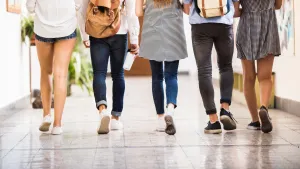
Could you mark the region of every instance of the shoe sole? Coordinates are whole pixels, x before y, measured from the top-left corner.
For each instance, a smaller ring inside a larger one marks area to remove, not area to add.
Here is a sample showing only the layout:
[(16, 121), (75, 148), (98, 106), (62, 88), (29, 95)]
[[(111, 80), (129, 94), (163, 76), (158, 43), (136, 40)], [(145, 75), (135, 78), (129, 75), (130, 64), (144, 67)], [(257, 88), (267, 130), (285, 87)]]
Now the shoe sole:
[(247, 129), (250, 130), (261, 130), (261, 128), (259, 127), (247, 126)]
[(174, 135), (176, 132), (175, 123), (174, 125), (173, 117), (168, 115), (166, 116), (165, 117), (166, 127), (165, 132), (169, 135)]
[(61, 135), (63, 133), (61, 132), (59, 133), (50, 133), (53, 135)]
[(109, 133), (109, 129), (110, 117), (108, 116), (104, 116), (106, 117), (103, 117), (100, 123), (100, 126), (97, 132), (99, 133), (97, 134), (108, 134)]
[(261, 121), (261, 128), (262, 132), (267, 133), (271, 132), (273, 128), (271, 121), (269, 118), (268, 114), (265, 110), (261, 110), (260, 109), (259, 114)]
[(236, 128), (236, 123), (229, 117), (224, 115), (220, 117), (220, 120), (223, 125), (225, 131), (226, 130), (235, 130)]
[(154, 131), (159, 132), (165, 132), (165, 129), (161, 128), (162, 129), (157, 129)]
[(48, 132), (51, 125), (51, 123), (48, 123), (44, 122), (39, 128), (40, 131), (43, 132)]
[(204, 130), (204, 133), (207, 134), (218, 134), (222, 133), (222, 129), (216, 129), (214, 130)]

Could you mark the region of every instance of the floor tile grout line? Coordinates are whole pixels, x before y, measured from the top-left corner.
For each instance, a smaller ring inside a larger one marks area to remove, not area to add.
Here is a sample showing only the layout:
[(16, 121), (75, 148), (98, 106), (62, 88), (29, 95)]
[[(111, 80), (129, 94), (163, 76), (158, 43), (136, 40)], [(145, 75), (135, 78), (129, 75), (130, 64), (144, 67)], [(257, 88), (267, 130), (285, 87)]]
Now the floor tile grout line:
[(32, 163), (34, 159), (40, 151), (42, 149), (38, 149), (36, 154), (35, 154), (27, 165), (29, 167)]
[(14, 150), (15, 147), (27, 137), (28, 134), (29, 136), (29, 131), (21, 140), (17, 142), (15, 146), (8, 151), (3, 157), (2, 159), (6, 157), (10, 152)]
[[(264, 145), (219, 145), (215, 144), (217, 145), (185, 145), (167, 146), (133, 146), (115, 147), (85, 147), (67, 148), (49, 148), (23, 149), (14, 149), (15, 151), (19, 151), (40, 150), (65, 150), (63, 151), (72, 150), (82, 150), (99, 149), (112, 149), (110, 148), (119, 149), (136, 149), (143, 148), (147, 149), (154, 148), (186, 148), (205, 147), (262, 147), (281, 146), (291, 146), (297, 148), (298, 144), (282, 144)], [(12, 150), (10, 149), (1, 149), (4, 150)]]
[[(124, 147), (126, 144), (125, 133), (123, 129), (123, 141)], [(127, 169), (128, 168), (127, 163), (127, 159), (125, 155), (125, 168)], [(125, 152), (124, 152), (125, 154), (127, 153)]]
[[(185, 155), (188, 160), (192, 166), (193, 169), (195, 169), (195, 167), (191, 160), (187, 155), (185, 151), (184, 151), (182, 146), (180, 144), (179, 146), (181, 150)], [(175, 135), (175, 139), (177, 142), (177, 138)], [(198, 134), (198, 133), (197, 132), (197, 134)]]

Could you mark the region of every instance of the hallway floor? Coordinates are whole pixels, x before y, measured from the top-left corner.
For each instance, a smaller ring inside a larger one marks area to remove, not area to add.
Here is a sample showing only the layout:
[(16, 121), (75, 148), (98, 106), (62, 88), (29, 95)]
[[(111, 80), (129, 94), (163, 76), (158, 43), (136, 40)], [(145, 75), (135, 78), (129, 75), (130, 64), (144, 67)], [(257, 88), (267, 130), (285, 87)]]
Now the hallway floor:
[[(175, 120), (177, 131), (176, 136), (169, 136), (164, 133), (155, 132), (156, 118), (154, 105), (152, 99), (150, 78), (131, 77), (126, 79), (126, 93), (123, 117), (124, 131), (112, 131), (106, 135), (98, 135), (96, 131), (99, 117), (95, 108), (93, 97), (89, 96), (78, 88), (74, 88), (74, 94), (67, 99), (63, 120), (64, 135), (56, 136), (39, 132), (38, 128), (42, 119), (42, 111), (29, 108), (15, 113), (8, 117), (1, 119), (0, 128), (0, 169), (34, 168), (87, 169), (91, 168), (106, 169), (197, 169), (204, 168), (215, 169), (242, 169), (246, 168), (253, 169), (259, 168), (270, 169), (300, 168), (300, 117), (271, 109), (270, 114), (273, 120), (274, 130), (269, 134), (264, 134), (259, 131), (252, 131), (245, 129), (250, 120), (250, 115), (245, 106), (233, 103), (231, 110), (238, 123), (238, 130), (231, 132), (224, 132), (219, 135), (210, 135), (204, 134), (204, 128), (208, 120), (204, 110), (199, 91), (197, 79), (192, 76), (179, 76), (179, 85), (178, 108), (175, 115)], [(111, 104), (111, 79), (107, 79), (109, 109)], [(217, 90), (216, 92), (216, 103), (220, 102)]]

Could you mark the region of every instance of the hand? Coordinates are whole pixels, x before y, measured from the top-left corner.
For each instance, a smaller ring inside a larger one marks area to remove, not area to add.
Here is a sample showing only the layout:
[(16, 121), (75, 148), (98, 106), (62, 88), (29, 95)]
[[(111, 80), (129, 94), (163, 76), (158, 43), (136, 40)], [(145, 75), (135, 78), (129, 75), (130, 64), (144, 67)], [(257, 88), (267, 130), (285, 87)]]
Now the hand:
[(133, 54), (137, 55), (139, 52), (139, 45), (135, 44), (131, 44), (130, 47), (130, 52)]
[(87, 41), (83, 41), (83, 43), (86, 48), (90, 48), (90, 41), (88, 39)]

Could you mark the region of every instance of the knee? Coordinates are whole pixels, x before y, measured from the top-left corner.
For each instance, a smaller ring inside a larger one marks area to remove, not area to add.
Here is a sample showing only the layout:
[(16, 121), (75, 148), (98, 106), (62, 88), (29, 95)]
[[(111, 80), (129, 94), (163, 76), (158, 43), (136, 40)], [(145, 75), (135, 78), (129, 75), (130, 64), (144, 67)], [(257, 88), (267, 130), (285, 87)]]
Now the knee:
[(245, 84), (247, 84), (251, 83), (251, 84), (255, 82), (256, 78), (256, 74), (254, 73), (245, 73), (244, 71), (244, 80)]
[(267, 80), (270, 81), (272, 76), (272, 73), (258, 73), (258, 80), (259, 82)]
[(228, 63), (224, 64), (219, 64), (219, 73), (229, 72), (233, 72), (232, 63)]
[(164, 77), (163, 73), (153, 73), (152, 71), (152, 81), (153, 83), (157, 83), (158, 82), (159, 83), (163, 81), (164, 79)]
[(116, 80), (124, 80), (124, 71), (119, 71), (121, 72), (112, 72), (111, 75), (113, 81)]
[(67, 78), (68, 76), (68, 69), (58, 68), (54, 68), (53, 72), (54, 78)]
[(166, 81), (175, 80), (177, 80), (178, 73), (176, 72), (166, 72), (164, 73), (165, 79)]
[(52, 75), (53, 71), (53, 68), (51, 67), (49, 68), (41, 68), (41, 75)]
[(201, 78), (210, 78), (212, 75), (212, 67), (210, 66), (205, 66), (201, 67), (198, 67), (198, 77)]

